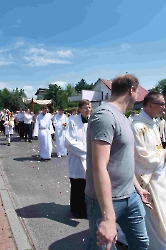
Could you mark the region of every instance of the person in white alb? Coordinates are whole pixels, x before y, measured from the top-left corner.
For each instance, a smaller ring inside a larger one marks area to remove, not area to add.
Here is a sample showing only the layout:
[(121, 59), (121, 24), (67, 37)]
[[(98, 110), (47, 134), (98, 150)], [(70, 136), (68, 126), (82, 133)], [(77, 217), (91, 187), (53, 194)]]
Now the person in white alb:
[(76, 116), (68, 123), (68, 125), (65, 137), (65, 146), (68, 151), (68, 158), (67, 156), (68, 162), (67, 164), (68, 168), (68, 175), (70, 179), (71, 186), (70, 195), (70, 210), (74, 217), (81, 218), (87, 218), (85, 199), (85, 186), (86, 182), (85, 178), (86, 170), (86, 155), (87, 149), (86, 136), (88, 123), (88, 119), (91, 113), (92, 108), (91, 107), (91, 103), (87, 100), (82, 99), (79, 103), (78, 106), (80, 114)]
[(62, 106), (59, 110), (58, 114), (56, 114), (53, 118), (53, 123), (55, 130), (56, 149), (58, 158), (60, 158), (62, 156), (67, 155), (67, 151), (64, 144), (65, 144), (65, 137), (66, 129), (68, 121), (68, 119), (66, 115), (64, 113), (64, 109)]
[(72, 120), (76, 117), (78, 112), (76, 108), (73, 108), (72, 110), (72, 114), (68, 117), (68, 121), (69, 123), (71, 119)]
[(33, 133), (33, 137), (38, 136), (39, 150), (41, 161), (46, 161), (51, 159), (52, 147), (52, 138), (51, 136), (54, 132), (50, 115), (47, 112), (47, 106), (43, 106), (42, 112), (37, 116)]
[[(31, 113), (30, 109), (26, 109), (28, 110), (24, 113), (24, 127), (25, 141), (33, 142), (32, 141), (32, 125), (33, 115)], [(28, 135), (28, 139), (27, 137)]]
[(156, 122), (154, 118), (158, 116), (162, 116), (165, 109), (165, 102), (164, 97), (161, 93), (154, 91), (147, 93), (144, 99), (143, 104), (143, 109), (139, 115), (135, 115), (133, 122), (131, 126), (135, 139), (135, 166), (136, 176), (141, 186), (150, 192), (149, 200), (154, 210), (150, 210), (145, 207), (146, 211), (146, 225), (149, 238), (149, 250), (166, 250), (166, 184), (166, 153), (165, 149), (163, 149), (160, 136)]

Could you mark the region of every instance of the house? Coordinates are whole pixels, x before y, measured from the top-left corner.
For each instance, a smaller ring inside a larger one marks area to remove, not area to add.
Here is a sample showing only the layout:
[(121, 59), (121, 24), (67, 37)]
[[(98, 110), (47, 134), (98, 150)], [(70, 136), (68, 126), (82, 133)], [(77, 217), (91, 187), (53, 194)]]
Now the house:
[[(110, 99), (111, 95), (112, 85), (112, 81), (110, 80), (103, 79), (99, 78), (96, 83), (95, 83), (93, 88), (91, 91), (87, 90), (82, 90), (82, 94), (77, 96), (77, 101), (81, 100), (82, 99), (87, 99), (91, 101), (93, 109)], [(134, 109), (138, 110), (142, 107), (142, 103), (145, 96), (148, 92), (149, 91), (143, 88), (143, 87), (139, 85), (138, 88), (138, 93), (137, 100), (134, 106)], [(72, 101), (75, 96), (68, 97), (68, 101)]]
[(48, 88), (40, 88), (36, 91), (35, 95), (37, 96), (37, 99), (44, 99), (44, 94), (46, 93), (47, 89)]

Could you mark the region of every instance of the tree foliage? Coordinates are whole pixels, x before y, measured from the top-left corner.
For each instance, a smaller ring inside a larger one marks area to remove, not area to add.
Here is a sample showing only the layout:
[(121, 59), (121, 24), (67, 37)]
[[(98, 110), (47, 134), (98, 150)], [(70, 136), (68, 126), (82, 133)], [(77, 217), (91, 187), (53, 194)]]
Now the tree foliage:
[(20, 89), (20, 90), (17, 88), (11, 91), (10, 91), (6, 88), (2, 89), (4, 90), (0, 90), (0, 109), (8, 109), (12, 111), (15, 111), (21, 109), (19, 108), (24, 108), (24, 103), (23, 105), (22, 98), (27, 96), (25, 94), (23, 89)]
[(53, 100), (54, 105), (54, 109), (57, 109), (62, 106), (66, 108), (68, 105), (68, 96), (71, 96), (76, 94), (74, 86), (71, 84), (67, 84), (67, 86), (63, 89), (55, 84), (50, 84), (48, 87), (48, 89), (44, 96), (44, 99), (49, 99)]
[(91, 90), (93, 88), (93, 84), (87, 84), (87, 83), (84, 79), (80, 79), (82, 80), (75, 85), (75, 90), (77, 93), (81, 93), (82, 90)]
[(160, 92), (164, 95), (166, 95), (166, 79), (163, 79), (159, 81), (156, 86), (152, 89), (151, 90), (151, 91), (155, 90)]
[[(93, 86), (93, 84), (87, 84), (85, 80), (81, 79), (75, 86), (71, 83), (69, 83), (63, 88), (55, 84), (49, 84), (48, 88), (45, 94), (43, 95), (44, 99), (48, 99), (53, 101), (53, 108), (50, 104), (50, 108), (49, 106), (51, 112), (56, 109), (59, 109), (62, 105), (65, 109), (70, 108), (77, 106), (77, 102), (68, 102), (68, 97), (76, 95), (82, 91), (83, 89), (87, 90), (91, 90)], [(14, 89), (11, 91), (6, 88), (0, 90), (0, 108), (1, 110), (5, 108), (10, 110), (13, 111), (19, 110), (21, 108), (27, 108), (27, 107), (22, 101), (22, 97), (26, 98), (27, 97), (25, 94), (23, 89), (17, 89), (19, 88)], [(41, 106), (36, 104), (33, 106), (32, 104), (34, 111), (41, 110)], [(29, 104), (28, 107), (32, 109), (32, 108)]]

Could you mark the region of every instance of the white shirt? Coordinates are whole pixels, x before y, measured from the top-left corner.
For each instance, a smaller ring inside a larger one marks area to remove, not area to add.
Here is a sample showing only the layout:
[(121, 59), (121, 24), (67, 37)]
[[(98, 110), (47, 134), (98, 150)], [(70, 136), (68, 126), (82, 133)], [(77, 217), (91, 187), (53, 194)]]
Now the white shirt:
[(32, 122), (33, 117), (32, 114), (26, 113), (24, 115), (24, 123), (27, 124), (31, 124)]
[(18, 120), (19, 122), (23, 122), (24, 120), (24, 113), (18, 113), (16, 117), (15, 116), (16, 120)]

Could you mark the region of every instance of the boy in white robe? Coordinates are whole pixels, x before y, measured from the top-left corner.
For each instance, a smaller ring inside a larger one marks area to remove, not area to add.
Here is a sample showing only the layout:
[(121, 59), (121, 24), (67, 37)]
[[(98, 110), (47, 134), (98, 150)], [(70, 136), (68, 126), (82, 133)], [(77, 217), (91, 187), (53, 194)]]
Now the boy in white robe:
[(64, 109), (62, 106), (59, 110), (58, 114), (55, 115), (53, 119), (53, 123), (55, 130), (56, 145), (57, 155), (59, 159), (62, 156), (67, 155), (67, 151), (64, 144), (65, 144), (65, 137), (66, 129), (68, 121), (68, 119), (66, 115), (64, 113)]
[(33, 137), (38, 136), (39, 150), (41, 161), (51, 160), (52, 146), (52, 139), (51, 134), (55, 133), (54, 132), (50, 115), (47, 112), (47, 106), (43, 106), (42, 112), (37, 116), (35, 125), (33, 133)]
[(72, 120), (77, 116), (77, 112), (78, 113), (76, 108), (73, 108), (72, 111), (72, 116), (71, 114), (68, 118), (68, 123), (71, 119)]
[(70, 180), (71, 185), (70, 194), (70, 210), (74, 217), (79, 218), (86, 218), (87, 216), (86, 212), (85, 195), (84, 190), (85, 192), (85, 186), (86, 182), (85, 178), (86, 170), (86, 151), (87, 153), (86, 137), (88, 121), (91, 111), (91, 103), (87, 100), (81, 100), (79, 103), (79, 108), (80, 114), (76, 116), (69, 122), (66, 133), (65, 140), (65, 145), (68, 151), (68, 173)]
[(160, 93), (154, 91), (149, 93), (144, 99), (143, 104), (143, 109), (139, 115), (135, 115), (133, 122), (131, 126), (135, 139), (135, 166), (136, 176), (141, 186), (150, 192), (149, 202), (150, 200), (153, 210), (150, 210), (145, 207), (146, 211), (146, 225), (150, 243), (149, 248), (151, 250), (166, 250), (166, 184), (166, 169), (165, 165), (166, 155), (165, 151), (162, 146), (160, 135), (154, 118), (157, 116), (161, 116), (165, 108), (165, 101), (163, 95)]
[(8, 118), (10, 120), (6, 120), (4, 124), (5, 130), (5, 134), (7, 139), (7, 143), (9, 143), (6, 145), (10, 146), (11, 141), (11, 137), (13, 133), (14, 127), (14, 119), (10, 114), (10, 112)]

